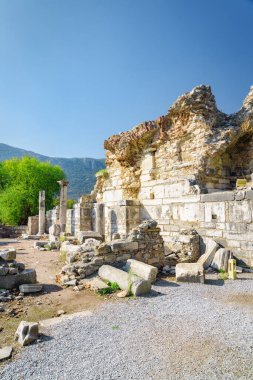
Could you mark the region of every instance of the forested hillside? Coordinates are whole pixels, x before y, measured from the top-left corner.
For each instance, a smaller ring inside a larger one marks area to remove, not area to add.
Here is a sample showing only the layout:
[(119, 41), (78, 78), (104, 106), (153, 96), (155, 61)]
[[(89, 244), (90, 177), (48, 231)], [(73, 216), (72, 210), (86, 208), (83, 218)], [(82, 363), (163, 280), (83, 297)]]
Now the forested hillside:
[(82, 195), (91, 191), (94, 185), (96, 180), (95, 173), (105, 167), (105, 159), (83, 158), (64, 158), (50, 157), (39, 154), (29, 151), (18, 148), (13, 147), (2, 143), (0, 143), (0, 162), (14, 157), (18, 157), (16, 158), (27, 156), (34, 157), (38, 159), (43, 162), (47, 161), (54, 165), (59, 165), (63, 170), (66, 176), (70, 183), (69, 187), (68, 196), (69, 198), (76, 199)]

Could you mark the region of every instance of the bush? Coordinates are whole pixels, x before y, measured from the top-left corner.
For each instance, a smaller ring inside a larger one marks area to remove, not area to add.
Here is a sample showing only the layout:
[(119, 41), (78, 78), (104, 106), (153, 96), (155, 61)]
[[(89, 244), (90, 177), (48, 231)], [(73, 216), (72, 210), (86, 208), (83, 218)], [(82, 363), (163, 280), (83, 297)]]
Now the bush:
[(96, 173), (96, 177), (101, 176), (105, 177), (103, 178), (108, 178), (108, 173), (106, 169), (102, 169), (100, 170)]

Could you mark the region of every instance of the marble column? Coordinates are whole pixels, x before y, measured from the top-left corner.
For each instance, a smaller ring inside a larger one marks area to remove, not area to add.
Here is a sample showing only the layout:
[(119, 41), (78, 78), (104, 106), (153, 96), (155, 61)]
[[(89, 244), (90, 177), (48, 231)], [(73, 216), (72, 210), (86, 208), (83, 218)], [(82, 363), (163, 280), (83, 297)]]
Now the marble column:
[(60, 205), (59, 220), (61, 227), (61, 232), (65, 232), (66, 228), (66, 224), (67, 208), (67, 187), (69, 183), (67, 180), (62, 180), (57, 182), (60, 184)]
[(40, 191), (39, 194), (39, 222), (38, 233), (39, 235), (43, 235), (45, 232), (45, 221), (46, 223), (45, 214), (45, 191)]

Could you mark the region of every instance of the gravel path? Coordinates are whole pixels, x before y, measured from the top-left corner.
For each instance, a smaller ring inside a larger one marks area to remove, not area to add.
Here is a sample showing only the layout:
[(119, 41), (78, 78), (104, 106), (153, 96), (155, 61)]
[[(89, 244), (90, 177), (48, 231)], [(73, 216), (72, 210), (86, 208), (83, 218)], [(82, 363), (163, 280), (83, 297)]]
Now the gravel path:
[(193, 284), (178, 284), (161, 281), (153, 287), (154, 291), (151, 297), (133, 299), (105, 304), (90, 316), (75, 318), (50, 328), (45, 332), (52, 338), (23, 349), (20, 358), (6, 365), (0, 372), (1, 380), (104, 380), (144, 380), (241, 379), (253, 379), (253, 279), (228, 281), (221, 287), (216, 281), (205, 285)]

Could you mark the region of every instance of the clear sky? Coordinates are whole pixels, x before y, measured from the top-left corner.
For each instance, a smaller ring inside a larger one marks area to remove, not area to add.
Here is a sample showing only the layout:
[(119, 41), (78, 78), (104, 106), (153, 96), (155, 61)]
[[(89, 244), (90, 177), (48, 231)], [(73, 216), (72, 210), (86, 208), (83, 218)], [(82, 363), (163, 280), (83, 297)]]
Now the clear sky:
[(229, 113), (237, 111), (253, 82), (253, 1), (249, 0), (0, 0), (0, 117), (1, 135), (0, 142), (52, 156), (73, 157), (104, 157), (103, 140), (113, 134), (126, 130), (145, 120), (151, 120), (165, 113), (178, 96), (200, 84), (211, 84), (217, 103), (222, 111)]

